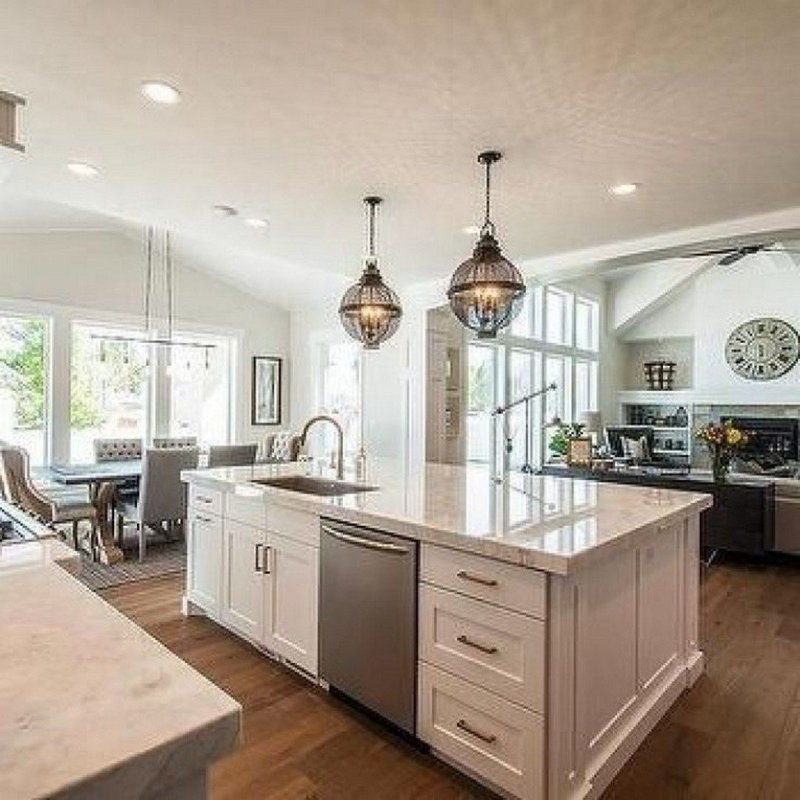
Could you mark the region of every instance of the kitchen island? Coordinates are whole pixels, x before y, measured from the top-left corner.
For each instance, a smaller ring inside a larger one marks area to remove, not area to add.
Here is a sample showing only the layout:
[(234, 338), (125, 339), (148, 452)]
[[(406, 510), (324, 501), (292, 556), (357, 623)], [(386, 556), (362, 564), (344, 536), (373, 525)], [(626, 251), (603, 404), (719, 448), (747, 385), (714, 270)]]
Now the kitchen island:
[(206, 767), (238, 745), (241, 706), (69, 574), (78, 567), (78, 555), (53, 538), (0, 545), (0, 750), (0, 798), (67, 798), (71, 800), (147, 798), (206, 798)]
[(699, 514), (712, 503), (708, 495), (512, 473), (498, 483), (484, 468), (425, 464), (410, 470), (393, 461), (375, 460), (364, 485), (341, 486), (332, 480), (304, 482), (289, 477), (310, 468), (296, 464), (194, 471), (183, 474), (189, 485), (189, 558), (185, 607), (187, 613), (204, 613), (314, 680), (319, 680), (320, 530), (335, 534), (345, 523), (380, 537), (401, 536), (419, 547), (416, 614), (416, 736), (441, 758), (488, 785), (519, 798), (597, 797), (675, 699), (701, 675), (703, 661), (697, 638), (699, 559)]

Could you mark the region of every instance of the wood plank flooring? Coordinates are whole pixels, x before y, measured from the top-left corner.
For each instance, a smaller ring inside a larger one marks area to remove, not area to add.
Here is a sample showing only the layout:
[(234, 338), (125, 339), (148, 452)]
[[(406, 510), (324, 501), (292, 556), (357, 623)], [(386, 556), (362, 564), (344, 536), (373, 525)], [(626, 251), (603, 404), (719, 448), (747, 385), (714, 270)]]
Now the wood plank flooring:
[[(707, 658), (707, 672), (690, 692), (684, 694), (606, 791), (605, 800), (668, 800), (680, 798), (795, 800), (800, 797), (800, 564), (717, 563), (707, 572), (702, 587), (701, 635)], [(212, 798), (335, 800), (339, 798), (487, 798), (493, 795), (387, 732), (379, 726), (267, 658), (203, 617), (183, 619), (178, 608), (183, 582), (177, 577), (166, 577), (104, 590), (101, 595), (243, 704), (245, 741), (238, 751), (214, 767), (211, 778)]]

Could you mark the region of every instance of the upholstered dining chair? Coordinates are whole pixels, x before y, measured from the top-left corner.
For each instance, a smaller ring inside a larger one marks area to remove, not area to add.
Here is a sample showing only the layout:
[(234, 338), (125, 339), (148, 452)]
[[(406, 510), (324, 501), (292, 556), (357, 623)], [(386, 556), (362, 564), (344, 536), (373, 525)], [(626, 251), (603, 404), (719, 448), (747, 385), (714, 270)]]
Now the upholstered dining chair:
[(7, 500), (17, 505), (30, 514), (48, 523), (57, 524), (71, 524), (74, 548), (79, 549), (79, 525), (82, 520), (90, 523), (90, 549), (93, 557), (96, 557), (97, 513), (85, 489), (67, 489), (45, 493), (36, 486), (31, 477), (29, 455), (24, 448), (12, 446), (0, 447), (0, 476), (2, 480), (3, 492)]
[(187, 436), (185, 437), (153, 437), (152, 442), (152, 447), (157, 449), (174, 448), (187, 448), (197, 446), (197, 436)]
[(247, 444), (245, 445), (230, 445), (212, 446), (209, 448), (208, 463), (207, 467), (247, 466), (254, 465), (258, 446), (257, 444)]
[(107, 439), (94, 439), (94, 446), (95, 460), (98, 462), (110, 461), (133, 460), (142, 458), (142, 439), (135, 439), (109, 438)]
[(300, 441), (299, 436), (290, 431), (281, 431), (266, 435), (258, 445), (257, 458), (258, 463), (279, 463), (297, 461), (300, 451)]
[(125, 518), (136, 521), (139, 538), (139, 561), (145, 560), (147, 528), (168, 535), (174, 530), (176, 523), (183, 523), (186, 518), (187, 505), (186, 488), (179, 475), (184, 470), (198, 468), (199, 447), (188, 448), (150, 448), (146, 450), (143, 459), (138, 502), (121, 502), (117, 508), (117, 533), (121, 543), (123, 537)]

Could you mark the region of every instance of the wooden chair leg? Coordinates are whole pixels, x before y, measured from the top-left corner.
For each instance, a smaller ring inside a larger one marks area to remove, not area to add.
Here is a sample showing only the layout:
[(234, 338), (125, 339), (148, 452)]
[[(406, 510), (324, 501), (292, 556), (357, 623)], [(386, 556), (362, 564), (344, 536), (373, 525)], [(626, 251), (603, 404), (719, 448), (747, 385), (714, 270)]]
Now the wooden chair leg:
[(76, 551), (80, 552), (79, 545), (78, 531), (79, 527), (79, 521), (75, 519), (72, 523), (72, 528), (73, 546)]

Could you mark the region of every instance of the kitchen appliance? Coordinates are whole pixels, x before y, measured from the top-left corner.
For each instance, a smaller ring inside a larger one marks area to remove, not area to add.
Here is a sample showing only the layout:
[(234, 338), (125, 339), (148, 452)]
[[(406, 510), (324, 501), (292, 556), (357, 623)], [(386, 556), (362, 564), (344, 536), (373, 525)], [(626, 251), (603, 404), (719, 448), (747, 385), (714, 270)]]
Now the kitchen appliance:
[(415, 541), (356, 526), (323, 519), (321, 524), (319, 662), (320, 677), (330, 686), (411, 735), (415, 733), (417, 639), (417, 575), (418, 545)]

